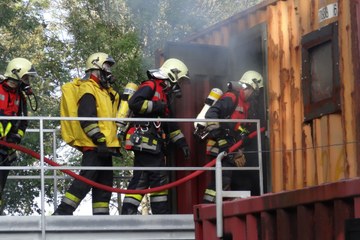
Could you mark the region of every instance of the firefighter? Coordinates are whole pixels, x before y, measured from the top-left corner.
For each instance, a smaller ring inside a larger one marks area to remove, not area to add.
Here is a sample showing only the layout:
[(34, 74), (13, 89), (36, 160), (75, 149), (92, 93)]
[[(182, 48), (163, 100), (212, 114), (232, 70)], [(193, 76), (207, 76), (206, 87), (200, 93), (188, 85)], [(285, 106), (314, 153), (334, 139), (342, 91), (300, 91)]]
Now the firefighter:
[[(158, 69), (148, 70), (147, 73), (149, 79), (141, 83), (138, 89), (129, 100), (129, 106), (133, 113), (133, 117), (138, 118), (168, 118), (172, 117), (170, 106), (174, 98), (181, 96), (180, 82), (189, 78), (188, 73), (188, 69), (184, 63), (178, 59), (170, 58), (164, 62), (162, 66)], [(125, 149), (134, 151), (134, 167), (166, 167), (165, 148), (168, 142), (172, 142), (183, 151), (185, 159), (189, 159), (190, 151), (183, 134), (176, 123), (154, 122), (132, 122), (131, 127), (126, 135)], [(168, 176), (166, 171), (159, 171), (145, 170), (147, 171), (134, 170), (133, 175), (127, 189), (146, 189), (160, 186), (168, 183)], [(153, 214), (170, 214), (170, 209), (168, 195), (168, 189), (163, 191), (151, 193), (150, 198), (151, 209)], [(126, 194), (123, 202), (122, 211), (123, 215), (138, 214), (138, 207), (143, 197), (143, 194)]]
[[(119, 94), (110, 86), (115, 82), (111, 72), (111, 68), (115, 63), (114, 59), (106, 53), (99, 52), (91, 55), (86, 62), (86, 67), (85, 76), (78, 89), (78, 100), (67, 107), (72, 108), (77, 107), (78, 117), (95, 117), (104, 118), (115, 117), (119, 102)], [(110, 121), (100, 120), (98, 121), (80, 121), (80, 127), (76, 133), (68, 133), (77, 136), (73, 143), (82, 153), (82, 159), (81, 166), (89, 166), (112, 167), (112, 152), (119, 149), (120, 143), (117, 137), (117, 127), (115, 121)], [(87, 193), (92, 189), (92, 209), (93, 215), (109, 215), (109, 204), (112, 193), (98, 188), (93, 188), (85, 182), (75, 179), (66, 193), (53, 215), (72, 215), (73, 213)], [(79, 175), (98, 183), (112, 187), (113, 185), (113, 171), (107, 170), (94, 170), (81, 170)]]
[[(228, 82), (228, 89), (214, 105), (210, 107), (205, 116), (206, 119), (247, 119), (249, 111), (250, 105), (248, 101), (253, 97), (256, 96), (259, 89), (263, 84), (263, 78), (258, 72), (252, 71), (247, 71), (238, 82)], [(206, 131), (208, 132), (206, 149), (207, 155), (214, 159), (220, 152), (226, 151), (238, 141), (242, 139), (245, 145), (249, 142), (247, 135), (249, 132), (247, 128), (247, 124), (235, 122), (233, 123), (229, 123), (209, 122)], [(246, 159), (241, 148), (232, 154), (227, 155), (222, 162), (222, 167), (240, 167), (245, 165)], [(205, 191), (203, 199), (203, 203), (214, 203), (216, 198), (215, 183), (214, 173), (211, 182)], [(229, 170), (222, 171), (223, 190), (230, 190), (232, 183), (237, 180), (233, 178), (233, 171)]]
[[(263, 80), (257, 83), (252, 81), (252, 76), (259, 73), (252, 71), (248, 71), (241, 79), (241, 84), (245, 84), (251, 86), (250, 91), (253, 89), (257, 89), (245, 100), (249, 103), (248, 115), (248, 119), (259, 119), (261, 128), (266, 128), (265, 113), (265, 97)], [(240, 171), (233, 171), (233, 179), (237, 179), (234, 182), (233, 180), (231, 188), (233, 190), (250, 190), (251, 196), (255, 196), (260, 195), (259, 171), (255, 170), (244, 170)], [(258, 147), (257, 138), (255, 138), (250, 141), (247, 141), (245, 145), (243, 150), (246, 157), (246, 162), (244, 167), (259, 167), (258, 152)], [(252, 123), (253, 124), (247, 124), (246, 128), (249, 133), (256, 131), (256, 124)], [(261, 140), (262, 146), (265, 146), (265, 134), (261, 134)], [(266, 154), (262, 153), (262, 159), (265, 159)], [(259, 80), (263, 78), (259, 76)]]
[[(5, 73), (1, 76), (0, 89), (0, 116), (27, 116), (28, 114), (27, 104), (25, 96), (31, 88), (30, 83), (37, 75), (37, 73), (30, 61), (24, 58), (15, 58), (8, 63)], [(0, 120), (0, 137), (7, 142), (12, 143), (19, 144), (21, 141), (28, 125), (28, 120)], [(4, 146), (0, 146), (0, 166), (10, 166), (13, 162), (17, 160), (17, 154), (15, 150)], [(9, 170), (0, 170), (0, 202), (1, 208), (3, 211), (4, 205), (2, 198), (2, 196), (9, 172)]]

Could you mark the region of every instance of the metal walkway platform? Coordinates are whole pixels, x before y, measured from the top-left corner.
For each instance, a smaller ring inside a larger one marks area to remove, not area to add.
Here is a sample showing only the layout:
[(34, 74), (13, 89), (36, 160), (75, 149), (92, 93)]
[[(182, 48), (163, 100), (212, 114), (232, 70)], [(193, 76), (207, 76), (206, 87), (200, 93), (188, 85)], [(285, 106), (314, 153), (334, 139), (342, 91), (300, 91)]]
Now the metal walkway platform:
[(131, 216), (46, 216), (44, 225), (41, 216), (0, 216), (0, 239), (13, 240), (19, 240), (23, 239), (30, 240), (66, 240), (70, 239), (85, 240), (115, 240), (113, 239), (149, 240), (154, 239), (159, 240), (172, 239), (185, 240), (195, 239), (193, 215), (139, 215)]

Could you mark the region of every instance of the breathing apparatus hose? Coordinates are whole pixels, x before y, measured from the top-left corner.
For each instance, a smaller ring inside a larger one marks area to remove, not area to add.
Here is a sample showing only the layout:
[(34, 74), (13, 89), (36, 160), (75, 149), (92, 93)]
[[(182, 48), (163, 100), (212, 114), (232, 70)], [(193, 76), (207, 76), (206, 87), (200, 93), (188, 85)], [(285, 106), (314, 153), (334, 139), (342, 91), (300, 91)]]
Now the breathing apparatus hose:
[[(192, 179), (198, 176), (207, 170), (198, 170), (182, 178), (168, 184), (157, 187), (147, 189), (139, 190), (130, 190), (110, 187), (93, 181), (88, 179), (73, 172), (65, 169), (61, 169), (60, 171), (73, 177), (78, 180), (82, 181), (92, 186), (106, 191), (127, 194), (144, 194), (163, 191), (170, 188), (175, 187)], [(34, 151), (17, 144), (10, 143), (0, 140), (0, 144), (14, 149), (20, 151), (33, 157), (40, 160), (40, 154)], [(230, 153), (238, 149), (242, 144), (244, 140), (240, 140), (231, 147), (230, 146), (229, 153)], [(43, 161), (52, 166), (59, 167), (61, 165), (45, 157)], [(210, 167), (214, 166), (216, 162), (216, 158), (215, 158), (208, 163), (203, 167)], [(257, 135), (256, 130), (248, 135), (249, 138), (253, 138)], [(261, 128), (260, 131), (263, 132), (265, 131), (265, 128)]]

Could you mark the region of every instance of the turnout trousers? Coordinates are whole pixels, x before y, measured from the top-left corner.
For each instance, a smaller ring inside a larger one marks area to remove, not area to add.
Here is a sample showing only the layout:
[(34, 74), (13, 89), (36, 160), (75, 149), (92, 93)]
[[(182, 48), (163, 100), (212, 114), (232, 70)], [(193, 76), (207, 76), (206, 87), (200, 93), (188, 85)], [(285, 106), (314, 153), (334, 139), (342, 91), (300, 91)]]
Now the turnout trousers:
[[(166, 171), (158, 171), (148, 170), (144, 171), (140, 170), (134, 170), (133, 176), (129, 184), (127, 189), (137, 190), (157, 187), (164, 185), (168, 183), (168, 175)], [(166, 166), (165, 158), (163, 153), (154, 154), (146, 152), (138, 151), (134, 151), (135, 156), (134, 161), (134, 167), (162, 167)], [(169, 214), (170, 210), (168, 198), (168, 190), (163, 190), (165, 191), (150, 193), (150, 201), (151, 209), (153, 214)], [(129, 215), (138, 214), (138, 208), (140, 204), (144, 194), (126, 194), (123, 202), (122, 211), (121, 215)]]
[[(82, 200), (91, 189), (92, 191), (92, 207), (94, 215), (109, 215), (109, 204), (111, 197), (112, 193), (98, 188), (93, 187), (82, 181), (75, 179), (74, 180), (69, 189), (66, 193), (61, 203), (58, 208), (55, 212), (56, 215), (71, 215), (78, 206)], [(110, 153), (104, 154), (100, 154), (94, 150), (83, 151), (83, 156), (81, 166), (88, 167), (94, 166), (107, 167), (112, 167), (112, 157)], [(79, 175), (88, 179), (107, 186), (113, 187), (113, 170), (81, 170)]]

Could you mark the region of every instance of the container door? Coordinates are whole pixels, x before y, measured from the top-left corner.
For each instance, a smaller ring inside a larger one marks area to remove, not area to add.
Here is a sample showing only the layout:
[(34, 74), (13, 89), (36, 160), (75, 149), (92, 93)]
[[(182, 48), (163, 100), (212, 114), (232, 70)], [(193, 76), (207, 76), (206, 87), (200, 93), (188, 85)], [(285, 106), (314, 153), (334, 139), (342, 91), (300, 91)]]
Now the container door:
[[(195, 118), (202, 108), (205, 100), (211, 89), (215, 87), (224, 89), (228, 81), (230, 69), (229, 56), (227, 48), (200, 44), (178, 43), (171, 42), (167, 44), (162, 57), (165, 59), (172, 58), (177, 58), (183, 61), (188, 67), (191, 80), (182, 84), (182, 97), (175, 100), (174, 108), (175, 118)], [(175, 191), (171, 190), (173, 213), (186, 214), (192, 213), (193, 205), (201, 203), (203, 194), (207, 184), (210, 180), (211, 172), (207, 171), (196, 178), (177, 187)], [(208, 161), (205, 155), (205, 141), (199, 139), (193, 135), (194, 129), (194, 122), (182, 122), (180, 126), (192, 151), (190, 161), (184, 161), (182, 152), (176, 149), (170, 149), (169, 153), (170, 157), (170, 165), (179, 167), (184, 166), (204, 166)], [(192, 171), (177, 171), (172, 173), (172, 180), (179, 179), (189, 175)]]

